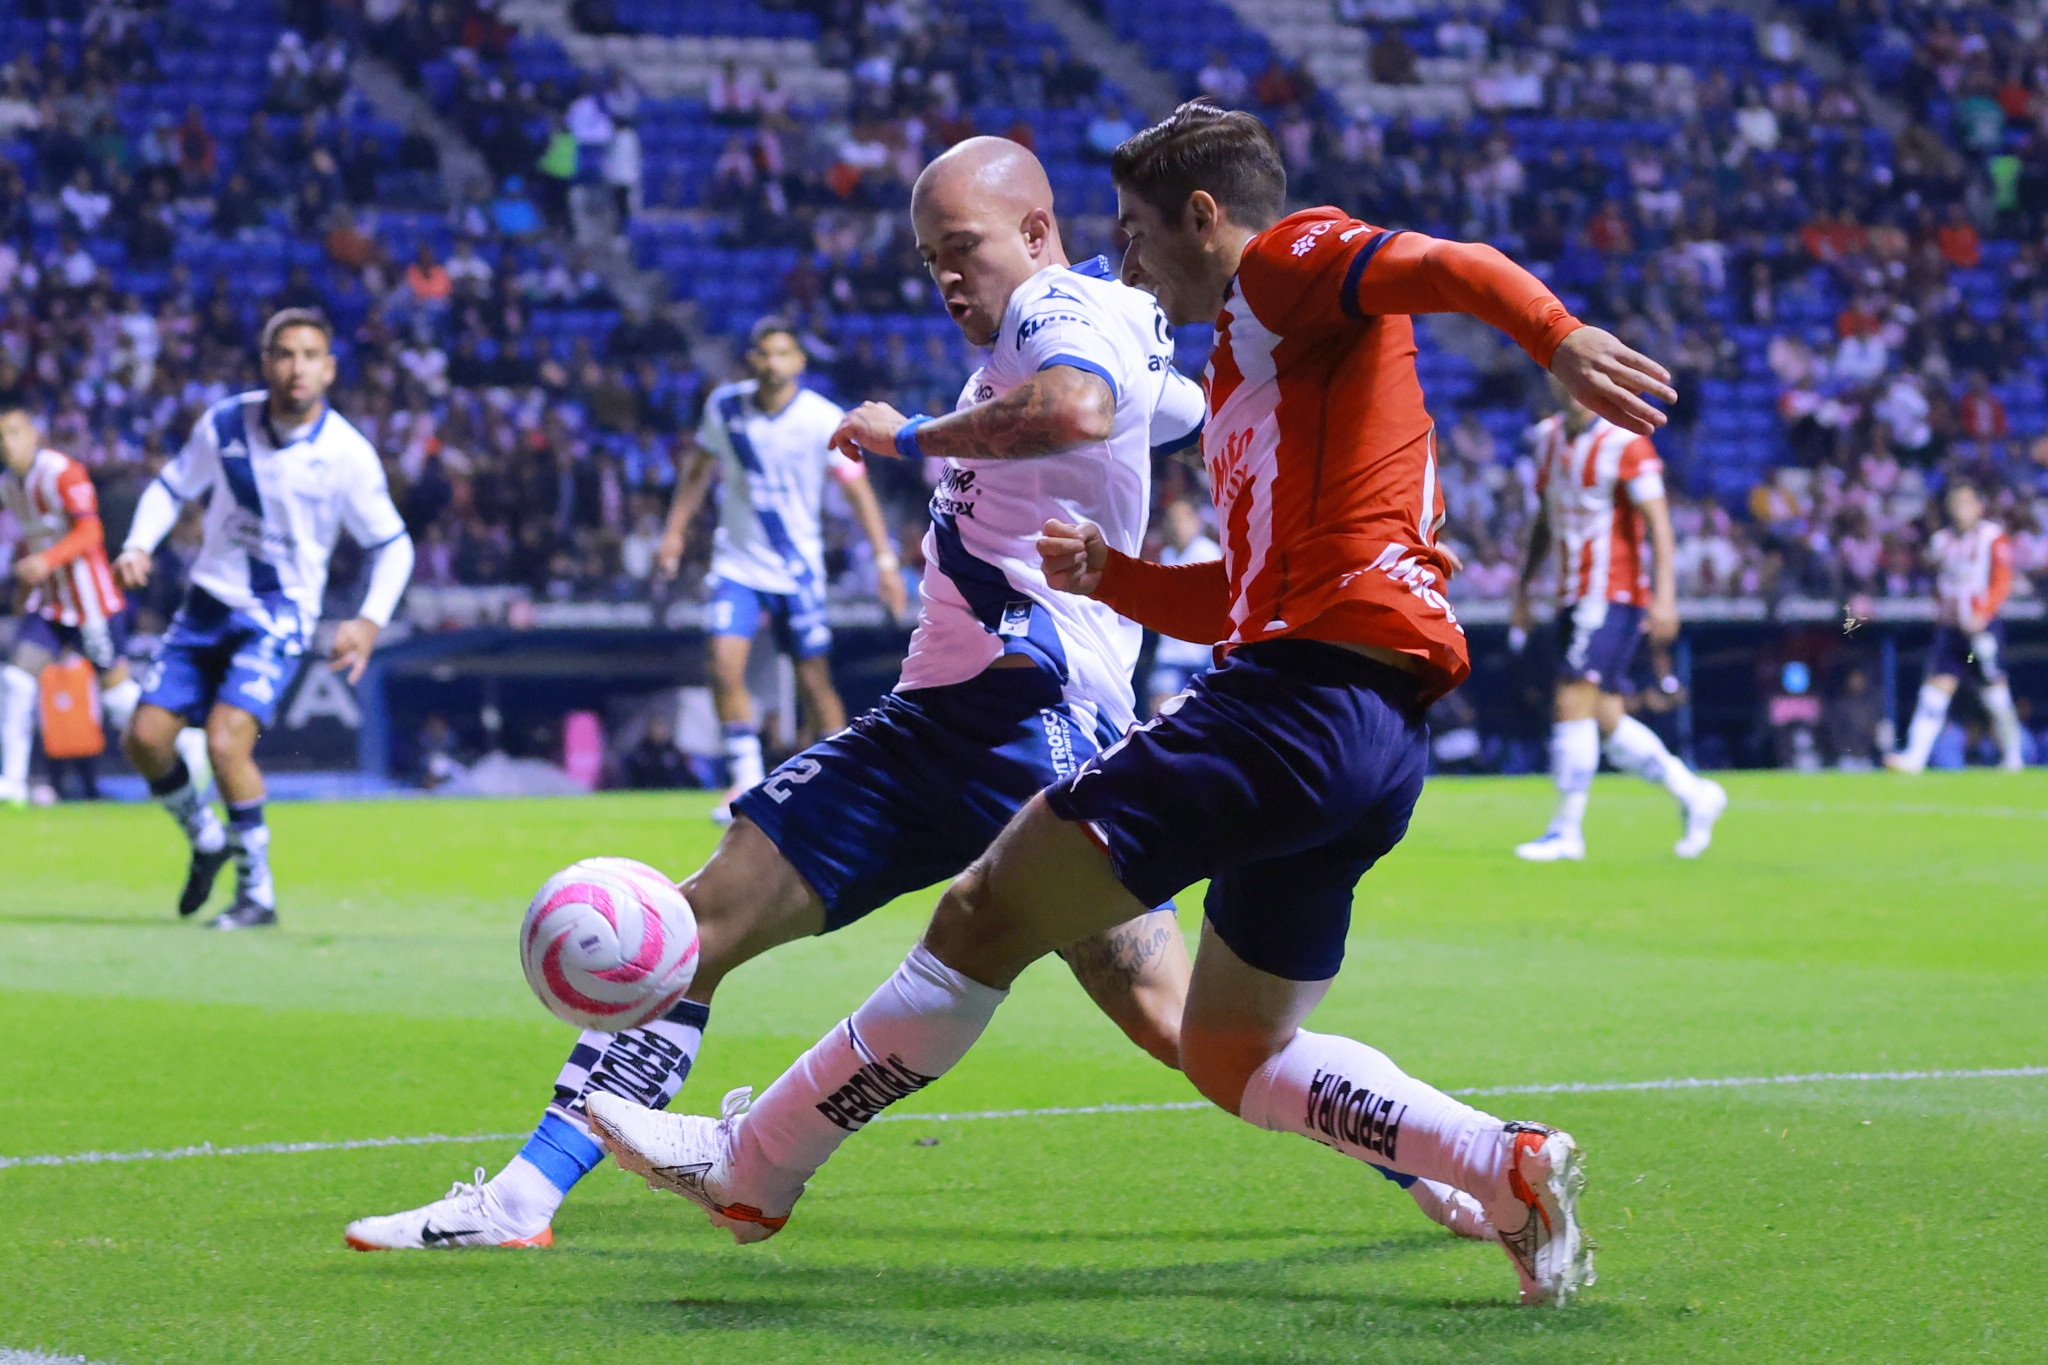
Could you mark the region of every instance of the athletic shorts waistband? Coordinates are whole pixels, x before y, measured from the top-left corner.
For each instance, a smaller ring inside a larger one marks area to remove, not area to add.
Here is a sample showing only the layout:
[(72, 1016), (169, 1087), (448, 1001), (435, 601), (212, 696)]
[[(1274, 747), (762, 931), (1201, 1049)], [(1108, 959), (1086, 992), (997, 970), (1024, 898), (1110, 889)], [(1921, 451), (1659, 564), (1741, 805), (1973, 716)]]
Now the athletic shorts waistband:
[(1293, 638), (1278, 638), (1237, 646), (1231, 654), (1261, 666), (1296, 675), (1320, 686), (1347, 685), (1371, 689), (1405, 710), (1417, 711), (1426, 680), (1385, 662), (1328, 642)]

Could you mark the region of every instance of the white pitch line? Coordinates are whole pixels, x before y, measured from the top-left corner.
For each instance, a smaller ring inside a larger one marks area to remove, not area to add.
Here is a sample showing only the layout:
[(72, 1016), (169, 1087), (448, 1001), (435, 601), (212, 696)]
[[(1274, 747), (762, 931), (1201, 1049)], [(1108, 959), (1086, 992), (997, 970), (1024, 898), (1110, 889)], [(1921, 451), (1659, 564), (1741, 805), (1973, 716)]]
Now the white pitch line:
[(1738, 798), (1732, 803), (1736, 809), (1743, 810), (1823, 814), (1886, 814), (1928, 816), (1953, 816), (2040, 820), (2048, 820), (2048, 809), (2001, 806), (1978, 806), (1896, 803), (1875, 803), (1801, 802), (1764, 799)]
[[(1578, 1082), (1455, 1088), (1446, 1093), (1471, 1097), (1695, 1090), (1838, 1082), (1891, 1082), (2035, 1077), (2048, 1076), (2048, 1065), (2004, 1068), (1795, 1073), (1772, 1076), (1708, 1078), (1668, 1078), (1642, 1081)], [(0, 1167), (55, 1166), (173, 1160), (193, 1157), (286, 1154), (517, 1140), (528, 1136), (527, 1132), (460, 1135), (433, 1134), (348, 1140), (218, 1146), (208, 1143), (178, 1148), (0, 1157)], [(1211, 1108), (1207, 1100), (930, 1113), (881, 1114), (873, 1122), (947, 1122), (1117, 1114), (1181, 1112)], [(1, 1356), (0, 1365), (12, 1365)]]

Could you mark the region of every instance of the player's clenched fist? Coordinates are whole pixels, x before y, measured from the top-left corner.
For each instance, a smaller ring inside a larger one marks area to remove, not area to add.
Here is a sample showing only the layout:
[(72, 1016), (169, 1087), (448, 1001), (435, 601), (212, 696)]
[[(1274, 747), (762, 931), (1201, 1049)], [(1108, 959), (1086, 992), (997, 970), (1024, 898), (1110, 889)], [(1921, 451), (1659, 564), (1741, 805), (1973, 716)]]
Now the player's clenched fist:
[(897, 458), (896, 435), (909, 419), (888, 404), (871, 401), (863, 403), (843, 416), (829, 442), (831, 447), (850, 459), (860, 461), (866, 454)]
[(1050, 586), (1060, 590), (1091, 597), (1098, 587), (1108, 560), (1109, 548), (1098, 526), (1090, 521), (1072, 525), (1055, 520), (1048, 520), (1037, 543), (1045, 576)]

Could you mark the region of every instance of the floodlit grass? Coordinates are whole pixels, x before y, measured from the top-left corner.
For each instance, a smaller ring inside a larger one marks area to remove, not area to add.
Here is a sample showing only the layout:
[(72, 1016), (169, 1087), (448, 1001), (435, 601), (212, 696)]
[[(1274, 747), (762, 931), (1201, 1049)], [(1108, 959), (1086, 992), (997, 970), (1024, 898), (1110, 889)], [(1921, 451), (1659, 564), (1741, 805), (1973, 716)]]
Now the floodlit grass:
[[(342, 1247), (348, 1218), (415, 1205), (511, 1155), (516, 1139), (357, 1151), (0, 1169), (0, 1343), (113, 1361), (1073, 1361), (2035, 1361), (2048, 1356), (2048, 1076), (1541, 1096), (1478, 1101), (1500, 1113), (1569, 1126), (1590, 1151), (1601, 1282), (1567, 1313), (1515, 1309), (1505, 1256), (1440, 1234), (1390, 1185), (1322, 1148), (1201, 1111), (884, 1125), (849, 1143), (772, 1244), (736, 1249), (684, 1204), (603, 1168), (570, 1198), (549, 1252), (356, 1254)], [(1551, 798), (1540, 780), (1433, 783), (1406, 843), (1361, 887), (1346, 973), (1312, 1024), (1373, 1041), (1415, 1073), (1447, 1086), (2048, 1065), (2048, 780), (1974, 772), (1920, 779), (1736, 775), (1720, 842), (1696, 865), (1669, 856), (1677, 822), (1661, 792), (1617, 778), (1596, 791), (1586, 864), (1525, 867), (1507, 850), (1542, 827)], [(706, 796), (491, 803), (400, 802), (272, 808), (281, 930), (210, 936), (173, 920), (184, 855), (168, 820), (151, 808), (0, 814), (0, 1153), (12, 1155), (525, 1130), (537, 1116), (571, 1036), (527, 995), (513, 956), (517, 918), (533, 886), (576, 855), (620, 852), (685, 873), (712, 847)], [(1134, 1052), (1053, 963), (1032, 970), (967, 1063), (905, 1106), (930, 1112), (1191, 1099), (1184, 1081)], [(743, 969), (721, 991), (702, 1062), (680, 1103), (708, 1110), (730, 1084), (762, 1083), (889, 972), (922, 925), (929, 893)]]

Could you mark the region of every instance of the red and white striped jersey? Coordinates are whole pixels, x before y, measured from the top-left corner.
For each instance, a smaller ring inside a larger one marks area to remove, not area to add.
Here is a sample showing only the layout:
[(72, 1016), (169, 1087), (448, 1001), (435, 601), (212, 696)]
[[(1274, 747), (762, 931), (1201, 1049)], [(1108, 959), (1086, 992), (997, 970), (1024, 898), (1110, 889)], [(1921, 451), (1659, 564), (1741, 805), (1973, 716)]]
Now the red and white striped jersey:
[(1947, 624), (1957, 624), (1965, 612), (1988, 624), (1996, 615), (2010, 591), (2013, 573), (2011, 541), (2000, 524), (1981, 519), (1967, 533), (1944, 527), (1933, 534), (1929, 551), (1938, 571), (1935, 585), (1938, 619)]
[(1642, 505), (1665, 496), (1661, 461), (1651, 441), (1598, 417), (1574, 438), (1566, 433), (1563, 413), (1540, 421), (1534, 429), (1537, 466), (1537, 489), (1558, 556), (1560, 600), (1567, 607), (1589, 598), (1646, 607), (1652, 602)]
[(1545, 367), (1562, 338), (1580, 325), (1545, 286), (1492, 248), (1378, 228), (1326, 207), (1292, 214), (1249, 241), (1219, 317), (1208, 375), (1209, 415), (1201, 438), (1218, 517), (1223, 560), (1202, 565), (1152, 566), (1114, 553), (1095, 596), (1165, 635), (1232, 646), (1281, 636), (1378, 646), (1412, 657), (1433, 695), (1450, 690), (1470, 672), (1465, 636), (1442, 592), (1451, 570), (1435, 539), (1445, 510), (1436, 475), (1434, 429), (1417, 374), (1413, 313), (1469, 312), (1505, 332)]
[(0, 467), (0, 499), (22, 527), (27, 552), (41, 555), (56, 572), (31, 594), (26, 608), (62, 625), (83, 626), (106, 620), (124, 609), (125, 600), (114, 581), (107, 559), (94, 486), (85, 467), (58, 451), (43, 449), (24, 477)]

